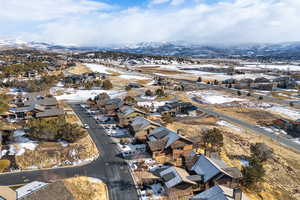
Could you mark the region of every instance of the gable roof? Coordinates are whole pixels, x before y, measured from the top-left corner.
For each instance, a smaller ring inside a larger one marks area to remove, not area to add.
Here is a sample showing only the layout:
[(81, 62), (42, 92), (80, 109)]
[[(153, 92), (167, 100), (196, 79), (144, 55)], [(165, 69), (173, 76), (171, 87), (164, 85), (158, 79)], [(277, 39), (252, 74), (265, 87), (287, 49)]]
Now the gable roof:
[(152, 131), (148, 137), (149, 141), (157, 141), (162, 139), (167, 138), (167, 142), (166, 143), (165, 148), (168, 148), (172, 144), (179, 139), (180, 139), (180, 136), (176, 135), (178, 134), (164, 127), (159, 127), (153, 130)]
[(139, 131), (149, 126), (150, 124), (151, 126), (151, 122), (148, 120), (142, 117), (138, 116), (139, 117), (135, 117), (132, 122), (131, 125), (135, 132)]
[[(215, 186), (209, 189), (204, 191), (199, 194), (192, 197), (192, 200), (234, 200), (233, 189), (224, 186), (216, 185)], [(242, 200), (249, 200), (249, 199), (243, 192), (242, 195)]]
[(190, 180), (187, 178), (189, 175), (187, 171), (181, 168), (177, 167), (170, 167), (160, 172), (160, 176), (164, 181), (165, 185), (169, 188), (171, 188), (183, 182), (192, 184), (196, 184), (195, 182)]
[(52, 117), (57, 116), (64, 115), (64, 110), (59, 108), (55, 108), (53, 109), (48, 109), (43, 112), (40, 112), (36, 114), (37, 119), (38, 118), (47, 117)]
[(148, 141), (148, 143), (147, 143), (149, 147), (152, 152), (156, 151), (160, 151), (164, 150), (167, 143), (168, 138), (164, 138), (164, 139), (153, 141)]
[(220, 173), (226, 174), (227, 175), (233, 178), (239, 178), (241, 177), (241, 173), (237, 168), (231, 167), (226, 165), (222, 160), (205, 157), (203, 154), (199, 155), (198, 159), (191, 169), (191, 170), (195, 172), (199, 175), (203, 176), (203, 181), (206, 182)]
[(35, 104), (33, 105), (21, 107), (11, 108), (10, 111), (16, 113), (21, 113), (25, 112), (23, 113), (34, 111), (32, 110), (43, 111), (45, 110), (45, 107), (37, 104)]
[(123, 106), (125, 107), (120, 108), (120, 114), (124, 116), (127, 116), (135, 112), (135, 110), (128, 106)]
[(46, 98), (38, 99), (30, 99), (24, 102), (24, 105), (27, 106), (33, 105), (36, 104), (44, 106), (53, 106), (58, 105), (58, 100), (57, 102), (56, 98), (50, 97), (44, 97)]

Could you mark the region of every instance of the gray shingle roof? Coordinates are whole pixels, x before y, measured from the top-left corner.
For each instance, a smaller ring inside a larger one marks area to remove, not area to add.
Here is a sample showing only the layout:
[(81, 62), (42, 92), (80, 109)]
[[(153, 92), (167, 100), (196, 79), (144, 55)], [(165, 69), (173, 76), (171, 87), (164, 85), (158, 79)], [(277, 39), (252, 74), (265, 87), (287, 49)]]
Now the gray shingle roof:
[(141, 117), (137, 116), (139, 117), (135, 117), (132, 122), (131, 125), (136, 132), (142, 130), (142, 129), (147, 127), (147, 126), (151, 125), (151, 122), (148, 120), (142, 117)]
[(33, 105), (36, 104), (44, 106), (53, 106), (58, 105), (58, 100), (57, 102), (56, 98), (50, 97), (46, 97), (42, 99), (31, 99), (27, 101), (24, 102), (24, 105), (27, 106)]
[(57, 108), (53, 109), (49, 109), (44, 111), (45, 112), (40, 112), (36, 114), (37, 119), (38, 118), (47, 117), (53, 117), (57, 116), (64, 115), (64, 110), (62, 109)]
[[(234, 200), (233, 193), (233, 189), (222, 186), (217, 185), (209, 189), (204, 191), (199, 194), (192, 197), (192, 200)], [(249, 200), (249, 198), (244, 194), (242, 194), (242, 200)]]
[(218, 174), (221, 173), (225, 174), (233, 178), (239, 178), (242, 176), (241, 175), (240, 171), (236, 168), (228, 166), (221, 160), (209, 158), (204, 156), (205, 155), (199, 155), (199, 157), (197, 161), (193, 166), (191, 170), (195, 172), (199, 175), (202, 175), (203, 177), (204, 182), (206, 182)]
[(148, 137), (150, 141), (155, 141), (160, 140), (166, 138), (167, 138), (167, 142), (165, 148), (167, 148), (172, 144), (179, 139), (180, 139), (180, 136), (176, 135), (178, 134), (164, 127), (159, 127), (153, 130), (152, 131)]
[(183, 182), (192, 184), (196, 184), (196, 183), (192, 181), (187, 178), (189, 175), (187, 171), (181, 168), (177, 167), (170, 167), (160, 172), (160, 176), (163, 178), (165, 185), (169, 188), (171, 188)]

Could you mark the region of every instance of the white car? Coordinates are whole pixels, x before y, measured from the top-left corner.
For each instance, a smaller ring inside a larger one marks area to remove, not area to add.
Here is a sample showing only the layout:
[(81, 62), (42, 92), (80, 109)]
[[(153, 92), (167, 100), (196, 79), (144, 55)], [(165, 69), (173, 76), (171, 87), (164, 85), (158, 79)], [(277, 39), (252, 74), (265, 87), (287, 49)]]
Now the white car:
[(82, 126), (86, 129), (89, 129), (90, 128), (88, 124), (84, 124), (84, 126)]

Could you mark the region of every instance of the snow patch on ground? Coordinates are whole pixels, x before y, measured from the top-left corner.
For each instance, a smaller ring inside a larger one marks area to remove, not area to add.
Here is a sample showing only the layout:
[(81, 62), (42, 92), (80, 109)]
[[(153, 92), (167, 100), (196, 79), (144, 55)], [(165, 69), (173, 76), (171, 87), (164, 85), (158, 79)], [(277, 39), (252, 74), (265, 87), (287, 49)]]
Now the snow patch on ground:
[(265, 109), (271, 112), (276, 113), (287, 116), (288, 117), (294, 120), (300, 119), (300, 111), (295, 109), (290, 109), (290, 108), (279, 105), (273, 105), (272, 107)]
[(148, 100), (154, 100), (158, 97), (156, 96), (151, 96), (141, 95), (140, 98)]
[(240, 161), (241, 165), (245, 167), (249, 166), (249, 161), (244, 159), (240, 159)]
[(33, 151), (38, 146), (37, 142), (31, 140), (26, 137), (24, 137), (25, 133), (26, 132), (19, 130), (21, 131), (15, 131), (15, 132), (13, 136), (13, 143), (9, 145), (8, 155), (14, 155), (19, 156), (24, 154), (26, 150), (30, 150)]
[(120, 75), (119, 78), (130, 80), (132, 79), (141, 80), (150, 80), (150, 78), (144, 76), (134, 75), (130, 75), (126, 74), (124, 75)]
[[(286, 71), (288, 70), (293, 71), (298, 71), (300, 70), (300, 66), (294, 65), (280, 65), (264, 64), (259, 64), (255, 65), (246, 65), (246, 67), (248, 67), (254, 70), (255, 69), (276, 69)], [(242, 70), (242, 67), (241, 68)]]
[(224, 126), (236, 131), (241, 131), (241, 129), (230, 123), (226, 121), (222, 120), (215, 123), (220, 126)]
[(219, 104), (228, 103), (236, 101), (247, 101), (244, 99), (231, 97), (228, 95), (223, 94), (220, 92), (213, 90), (209, 90), (211, 91), (197, 91), (187, 92), (187, 95), (190, 97), (200, 97), (205, 103), (212, 104)]
[(109, 72), (108, 71), (108, 70), (112, 71), (114, 70), (111, 70), (103, 65), (95, 64), (89, 64), (88, 63), (84, 64), (84, 65), (94, 72), (104, 73), (108, 74), (112, 74)]
[(88, 180), (94, 183), (103, 183), (103, 181), (97, 178), (89, 177), (88, 176)]
[(75, 101), (86, 101), (90, 98), (93, 98), (101, 93), (106, 93), (112, 97), (110, 98), (115, 98), (124, 94), (124, 92), (117, 90), (73, 90), (72, 93), (66, 94), (60, 96), (56, 96), (56, 97), (58, 100)]

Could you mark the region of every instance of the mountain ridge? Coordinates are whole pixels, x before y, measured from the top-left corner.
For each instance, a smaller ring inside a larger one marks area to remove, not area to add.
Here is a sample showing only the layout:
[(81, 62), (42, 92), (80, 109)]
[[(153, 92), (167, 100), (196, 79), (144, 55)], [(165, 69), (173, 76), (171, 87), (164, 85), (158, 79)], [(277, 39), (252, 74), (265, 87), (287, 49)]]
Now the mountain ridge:
[(34, 42), (36, 41), (27, 42), (16, 39), (14, 40), (0, 40), (0, 47), (22, 48), (26, 48), (38, 50), (55, 51), (114, 51), (139, 54), (146, 54), (158, 56), (171, 56), (184, 57), (207, 58), (245, 58), (270, 57), (285, 59), (293, 59), (300, 60), (300, 42), (267, 43), (256, 43), (234, 44), (230, 45), (226, 44), (196, 44), (185, 42), (140, 42), (142, 43), (109, 46), (105, 47), (87, 46), (65, 45), (51, 44), (43, 42)]

